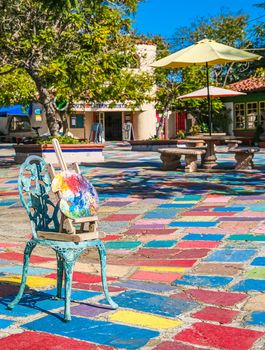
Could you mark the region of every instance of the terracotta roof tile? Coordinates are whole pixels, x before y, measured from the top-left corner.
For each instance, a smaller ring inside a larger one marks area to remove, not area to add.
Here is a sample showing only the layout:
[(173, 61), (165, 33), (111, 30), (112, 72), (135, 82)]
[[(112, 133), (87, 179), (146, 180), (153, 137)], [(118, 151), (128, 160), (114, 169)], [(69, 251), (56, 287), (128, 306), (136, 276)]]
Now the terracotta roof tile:
[(265, 77), (263, 76), (261, 77), (254, 77), (243, 80), (229, 85), (227, 85), (227, 88), (237, 91), (242, 92), (250, 92), (265, 91)]

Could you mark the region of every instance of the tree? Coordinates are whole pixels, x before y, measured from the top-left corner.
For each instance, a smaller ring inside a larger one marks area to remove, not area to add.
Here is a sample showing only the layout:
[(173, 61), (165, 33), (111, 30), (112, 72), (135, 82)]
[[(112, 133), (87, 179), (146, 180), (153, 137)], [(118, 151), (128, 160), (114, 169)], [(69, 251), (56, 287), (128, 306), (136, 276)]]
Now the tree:
[[(0, 84), (0, 103), (19, 102), (36, 98), (36, 90), (38, 95), (38, 101), (44, 105), (48, 126), (52, 135), (58, 134), (62, 120), (65, 124), (65, 115), (57, 115), (53, 102), (55, 96), (61, 100), (68, 100), (70, 108), (74, 101), (83, 99), (92, 102), (103, 102), (107, 101), (118, 102), (130, 101), (131, 108), (138, 106), (143, 102), (150, 99), (150, 90), (153, 84), (152, 75), (128, 70), (135, 62), (135, 43), (134, 38), (130, 31), (130, 13), (135, 10), (138, 0), (114, 0), (110, 1), (96, 0), (56, 0), (12, 0), (6, 1), (0, 0), (0, 75), (5, 80), (5, 84)], [(26, 78), (23, 92), (17, 85), (13, 86), (14, 95), (7, 94), (5, 90), (18, 75)]]

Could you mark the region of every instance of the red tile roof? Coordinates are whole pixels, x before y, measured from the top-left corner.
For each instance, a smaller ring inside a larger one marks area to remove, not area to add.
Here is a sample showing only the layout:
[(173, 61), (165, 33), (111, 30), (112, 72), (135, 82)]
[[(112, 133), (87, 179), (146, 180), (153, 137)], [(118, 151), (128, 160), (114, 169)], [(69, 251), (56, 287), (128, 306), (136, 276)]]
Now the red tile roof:
[(265, 76), (260, 76), (262, 77), (254, 77), (243, 80), (229, 85), (227, 85), (227, 88), (237, 91), (242, 92), (252, 92), (265, 91)]

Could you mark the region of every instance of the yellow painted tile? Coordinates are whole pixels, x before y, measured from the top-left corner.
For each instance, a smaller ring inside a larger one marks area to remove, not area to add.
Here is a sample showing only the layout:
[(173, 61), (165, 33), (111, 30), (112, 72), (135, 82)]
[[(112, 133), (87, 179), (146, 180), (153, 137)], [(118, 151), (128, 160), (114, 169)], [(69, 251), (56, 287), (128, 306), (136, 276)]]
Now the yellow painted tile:
[[(56, 280), (54, 279), (36, 276), (28, 276), (26, 285), (31, 288), (36, 287), (44, 287), (57, 284), (56, 283)], [(4, 282), (16, 284), (20, 284), (21, 282), (21, 277), (20, 275), (18, 276), (12, 276), (0, 277), (0, 282)]]
[(173, 221), (176, 222), (203, 222), (214, 221), (218, 218), (215, 216), (206, 216), (208, 217), (200, 216), (194, 216), (196, 217), (190, 216), (183, 216), (185, 217), (180, 217)]
[(161, 272), (178, 272), (180, 273), (185, 272), (185, 268), (181, 267), (167, 267), (145, 266), (141, 266), (140, 265), (139, 270), (144, 271)]
[(120, 207), (111, 207), (104, 206), (100, 207), (98, 212), (99, 214), (102, 213), (108, 213), (115, 212), (121, 209)]
[(133, 311), (125, 310), (121, 310), (123, 311), (118, 311), (109, 317), (111, 321), (116, 321), (126, 323), (131, 325), (135, 325), (156, 329), (163, 329), (174, 328), (182, 325), (184, 323), (183, 322), (179, 320), (175, 320), (157, 316), (152, 315), (147, 313), (142, 313)]

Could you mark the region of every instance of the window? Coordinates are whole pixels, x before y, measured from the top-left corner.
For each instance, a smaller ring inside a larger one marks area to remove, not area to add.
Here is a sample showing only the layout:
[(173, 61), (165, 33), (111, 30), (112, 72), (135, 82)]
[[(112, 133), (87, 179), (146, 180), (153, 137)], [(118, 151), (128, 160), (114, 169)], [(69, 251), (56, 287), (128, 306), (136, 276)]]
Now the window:
[(84, 128), (84, 115), (80, 114), (76, 115), (74, 114), (70, 116), (70, 128)]
[(30, 121), (28, 117), (26, 116), (13, 116), (11, 120), (10, 125), (9, 131), (12, 132), (30, 131), (32, 130), (30, 123)]
[(246, 128), (249, 129), (255, 129), (256, 125), (256, 123), (258, 116), (258, 106), (257, 102), (246, 103), (246, 121), (247, 123)]
[(235, 104), (235, 128), (238, 129), (244, 129), (245, 127), (245, 104), (243, 103), (239, 103)]

